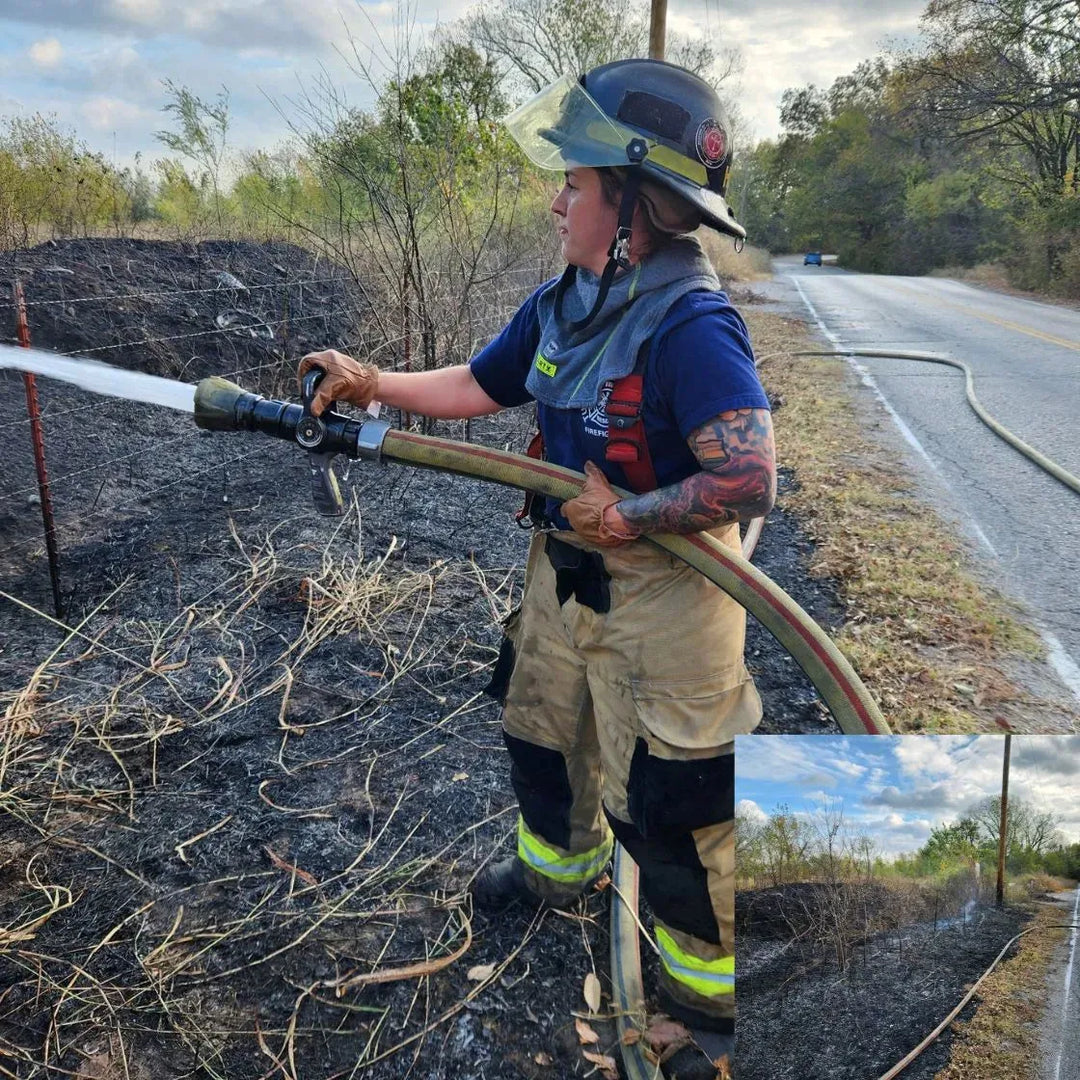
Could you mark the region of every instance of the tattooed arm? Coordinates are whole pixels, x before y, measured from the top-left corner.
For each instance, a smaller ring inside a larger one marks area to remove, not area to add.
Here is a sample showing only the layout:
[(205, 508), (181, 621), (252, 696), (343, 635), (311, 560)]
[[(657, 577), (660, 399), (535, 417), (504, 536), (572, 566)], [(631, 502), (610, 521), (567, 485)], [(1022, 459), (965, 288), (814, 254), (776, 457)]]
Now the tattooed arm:
[(701, 471), (676, 484), (625, 499), (608, 508), (603, 521), (615, 534), (632, 535), (662, 531), (683, 534), (695, 532), (738, 520), (766, 515), (773, 506), (776, 490), (775, 455), (771, 416), (767, 409), (747, 408), (722, 413), (693, 432), (687, 442), (701, 466)]

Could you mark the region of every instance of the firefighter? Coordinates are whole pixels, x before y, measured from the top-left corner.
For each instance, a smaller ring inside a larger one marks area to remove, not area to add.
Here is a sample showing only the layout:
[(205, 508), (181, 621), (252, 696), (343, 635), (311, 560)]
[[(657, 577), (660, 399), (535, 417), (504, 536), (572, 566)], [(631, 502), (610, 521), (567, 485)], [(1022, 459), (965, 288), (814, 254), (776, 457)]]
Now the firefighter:
[[(768, 400), (759, 382), (744, 321), (727, 299), (693, 231), (703, 225), (740, 240), (745, 236), (723, 198), (730, 161), (729, 133), (714, 89), (693, 74), (665, 62), (635, 59), (606, 64), (577, 79), (561, 78), (506, 118), (510, 134), (535, 165), (562, 172), (564, 181), (551, 206), (567, 269), (531, 295), (500, 334), (466, 365), (421, 373), (385, 373), (331, 349), (304, 357), (300, 375), (314, 365), (325, 370), (313, 408), (341, 398), (365, 408), (372, 400), (441, 419), (477, 416), (535, 401), (545, 458), (588, 474), (582, 494), (560, 505), (551, 499), (530, 509), (537, 529), (530, 549), (522, 607), (500, 657), (503, 730), (519, 812), (516, 854), (483, 870), (474, 885), (476, 903), (495, 909), (520, 896), (562, 907), (589, 888), (605, 869), (616, 837), (637, 862), (660, 950), (662, 1006), (695, 1029), (730, 1033), (734, 1018), (733, 897), (734, 859), (733, 739), (759, 724), (761, 703), (743, 663), (745, 612), (711, 582), (657, 548), (633, 540), (653, 532), (708, 533), (738, 551), (739, 521), (768, 513), (775, 496), (774, 448)], [(637, 492), (620, 499), (612, 484)]]

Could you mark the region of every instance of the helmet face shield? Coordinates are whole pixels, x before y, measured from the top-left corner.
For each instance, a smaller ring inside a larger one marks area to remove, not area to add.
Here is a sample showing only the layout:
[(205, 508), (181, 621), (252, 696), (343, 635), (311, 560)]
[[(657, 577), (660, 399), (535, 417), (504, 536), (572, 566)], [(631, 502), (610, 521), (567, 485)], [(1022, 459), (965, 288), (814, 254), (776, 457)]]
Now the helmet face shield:
[(510, 134), (524, 154), (540, 169), (560, 171), (575, 167), (608, 167), (629, 164), (626, 146), (640, 135), (608, 117), (578, 81), (569, 76), (563, 76), (540, 92), (505, 118), (504, 123)]

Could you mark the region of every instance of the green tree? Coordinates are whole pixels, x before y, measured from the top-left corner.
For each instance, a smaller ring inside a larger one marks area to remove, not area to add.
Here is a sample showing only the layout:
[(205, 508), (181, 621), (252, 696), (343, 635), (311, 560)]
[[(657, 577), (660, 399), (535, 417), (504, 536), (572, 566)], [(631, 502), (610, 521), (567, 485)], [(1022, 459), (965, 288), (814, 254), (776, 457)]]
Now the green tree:
[[(224, 202), (221, 187), (230, 118), (228, 90), (223, 87), (213, 103), (204, 101), (187, 88), (166, 80), (164, 85), (171, 100), (163, 107), (163, 111), (170, 114), (177, 126), (176, 130), (163, 130), (155, 132), (155, 137), (172, 151), (192, 160), (202, 171), (191, 185), (194, 190), (209, 185), (212, 192), (212, 205), (219, 229), (224, 223)], [(175, 169), (165, 176), (166, 184), (175, 181)]]

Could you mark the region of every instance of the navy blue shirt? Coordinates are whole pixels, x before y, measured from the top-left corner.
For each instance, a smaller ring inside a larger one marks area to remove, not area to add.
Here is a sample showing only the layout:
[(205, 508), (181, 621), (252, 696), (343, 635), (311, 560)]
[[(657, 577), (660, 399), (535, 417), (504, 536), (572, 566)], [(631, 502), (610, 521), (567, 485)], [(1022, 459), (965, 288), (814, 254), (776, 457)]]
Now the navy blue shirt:
[[(691, 433), (722, 412), (743, 408), (770, 408), (759, 380), (745, 323), (724, 293), (699, 291), (688, 293), (675, 302), (652, 338), (644, 373), (642, 414), (658, 487), (676, 484), (701, 469), (687, 442)], [(525, 404), (533, 399), (524, 385), (541, 340), (536, 300), (544, 285), (528, 299), (498, 336), (470, 361), (470, 370), (485, 393), (504, 408)], [(630, 487), (621, 465), (606, 461), (607, 417), (602, 403), (588, 409), (557, 409), (538, 403), (538, 423), (544, 439), (546, 460), (581, 472), (587, 459), (598, 465), (614, 485)], [(569, 529), (569, 523), (558, 512), (558, 502), (549, 499), (546, 512), (558, 528)], [(602, 402), (611, 388), (603, 389)]]

